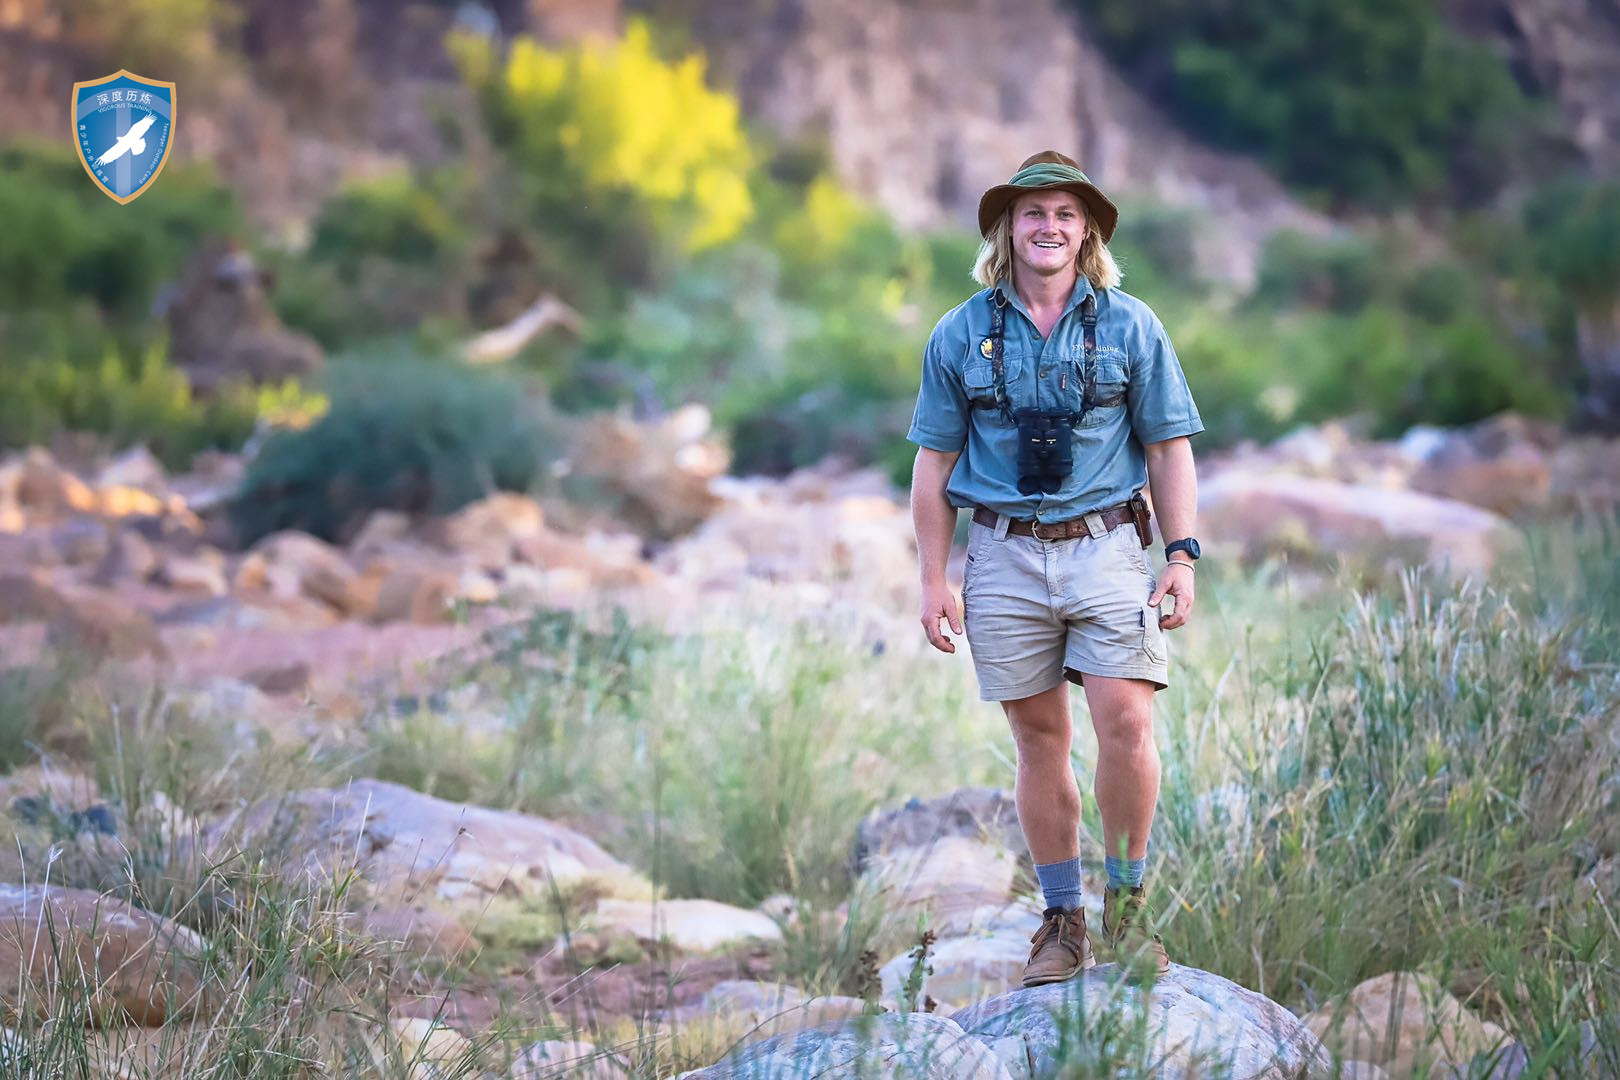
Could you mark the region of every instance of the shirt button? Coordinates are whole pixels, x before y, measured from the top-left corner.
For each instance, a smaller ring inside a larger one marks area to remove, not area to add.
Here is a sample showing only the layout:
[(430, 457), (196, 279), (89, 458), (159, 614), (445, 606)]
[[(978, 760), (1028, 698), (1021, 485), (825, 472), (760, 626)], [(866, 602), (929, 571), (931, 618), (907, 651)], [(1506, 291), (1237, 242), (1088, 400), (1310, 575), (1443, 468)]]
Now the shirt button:
[(1041, 368), (1039, 371), (1039, 376), (1042, 378), (1046, 378), (1049, 374), (1050, 368)]

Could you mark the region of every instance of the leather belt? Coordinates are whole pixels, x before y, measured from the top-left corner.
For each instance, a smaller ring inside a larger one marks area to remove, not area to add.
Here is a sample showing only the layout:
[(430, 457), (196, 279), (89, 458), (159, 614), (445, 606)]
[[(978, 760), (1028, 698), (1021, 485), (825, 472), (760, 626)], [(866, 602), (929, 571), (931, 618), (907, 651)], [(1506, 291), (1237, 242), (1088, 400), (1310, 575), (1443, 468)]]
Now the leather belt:
[[(1089, 537), (1093, 534), (1086, 520), (1093, 515), (1087, 514), (1077, 518), (1059, 522), (1038, 522), (1010, 519), (1007, 530), (1009, 534), (1030, 536), (1043, 541), (1052, 541), (1082, 537)], [(1105, 532), (1133, 520), (1132, 510), (1127, 502), (1096, 513)], [(974, 511), (973, 522), (993, 528), (997, 525), (998, 515), (987, 509), (979, 508)]]

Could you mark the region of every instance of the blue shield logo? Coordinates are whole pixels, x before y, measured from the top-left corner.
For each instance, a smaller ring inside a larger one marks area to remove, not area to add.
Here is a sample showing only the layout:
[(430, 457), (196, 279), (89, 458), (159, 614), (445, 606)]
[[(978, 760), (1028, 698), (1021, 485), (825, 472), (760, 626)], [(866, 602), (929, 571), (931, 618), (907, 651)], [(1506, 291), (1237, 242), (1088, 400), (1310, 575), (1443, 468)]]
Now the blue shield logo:
[(127, 204), (144, 192), (155, 180), (167, 159), (172, 142), (176, 84), (145, 79), (123, 70), (101, 79), (73, 84), (72, 115), (78, 153), (87, 171), (102, 190), (120, 204)]

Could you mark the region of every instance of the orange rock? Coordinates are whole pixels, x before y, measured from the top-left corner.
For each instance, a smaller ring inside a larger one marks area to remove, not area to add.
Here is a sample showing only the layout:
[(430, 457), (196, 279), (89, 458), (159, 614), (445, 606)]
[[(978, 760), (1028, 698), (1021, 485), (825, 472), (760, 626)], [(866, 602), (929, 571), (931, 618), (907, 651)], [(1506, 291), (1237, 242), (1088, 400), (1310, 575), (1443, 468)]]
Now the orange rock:
[(17, 500), (23, 508), (53, 516), (72, 512), (93, 513), (100, 507), (95, 494), (84, 482), (67, 470), (58, 465), (48, 452), (38, 448), (29, 450), (23, 461), (21, 474), (17, 486)]
[(312, 536), (294, 531), (282, 531), (265, 538), (256, 545), (249, 557), (258, 556), (263, 561), (250, 564), (247, 559), (238, 570), (238, 587), (267, 586), (262, 590), (283, 598), (294, 577), (302, 593), (327, 604), (346, 614), (358, 613), (366, 609), (365, 598), (353, 590), (359, 575), (340, 550)]
[(220, 597), (229, 592), (223, 555), (216, 549), (204, 546), (189, 555), (171, 554), (164, 558), (158, 573), (158, 582), (177, 592), (193, 596)]
[(217, 1010), (218, 1002), (206, 988), (200, 958), (204, 943), (194, 931), (127, 903), (86, 890), (36, 886), (0, 885), (0, 969), (11, 974), (0, 983), (0, 1004), (13, 1011), (32, 1010), (37, 1016), (65, 1015), (61, 1002), (82, 996), (87, 1021), (98, 1027), (126, 1023), (157, 1026), (170, 1017), (207, 1017)]
[(93, 655), (118, 659), (137, 659), (148, 656), (166, 659), (168, 652), (150, 616), (127, 606), (107, 595), (86, 593), (70, 597), (65, 607), (50, 619), (49, 640), (60, 647), (83, 650)]
[(450, 517), (431, 526), (427, 531), (431, 540), (452, 551), (469, 556), (483, 569), (499, 569), (514, 561), (514, 544), (545, 534), (544, 512), (538, 503), (526, 496), (500, 492), (468, 505)]
[(142, 516), (161, 516), (169, 506), (166, 502), (147, 492), (136, 488), (121, 485), (102, 488), (96, 494), (97, 511), (103, 516), (118, 518), (137, 515)]
[(35, 575), (27, 573), (0, 573), (0, 625), (13, 622), (27, 622), (53, 619), (63, 614), (69, 605), (62, 594)]
[(136, 531), (126, 527), (119, 529), (112, 537), (107, 552), (97, 567), (91, 580), (95, 585), (108, 586), (130, 581), (143, 583), (157, 568), (157, 557), (149, 543)]
[(403, 566), (392, 570), (381, 584), (371, 616), (372, 622), (406, 621), (421, 623), (449, 622), (453, 613), (450, 605), (458, 590), (458, 574), (448, 570)]

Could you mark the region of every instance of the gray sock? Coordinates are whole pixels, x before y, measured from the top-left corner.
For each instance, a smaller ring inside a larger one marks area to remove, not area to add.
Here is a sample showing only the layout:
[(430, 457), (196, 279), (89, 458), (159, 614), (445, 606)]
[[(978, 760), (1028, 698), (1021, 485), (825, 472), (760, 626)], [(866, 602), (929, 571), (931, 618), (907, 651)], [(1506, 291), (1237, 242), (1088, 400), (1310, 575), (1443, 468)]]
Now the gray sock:
[(1075, 858), (1053, 863), (1035, 865), (1047, 908), (1060, 907), (1070, 911), (1078, 909), (1082, 905), (1080, 867), (1080, 858)]

